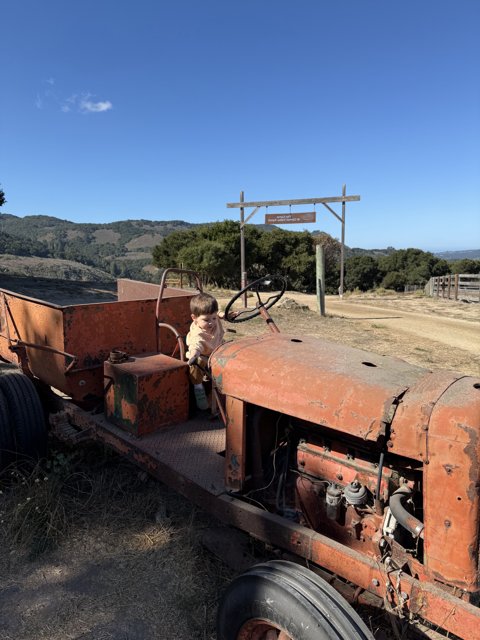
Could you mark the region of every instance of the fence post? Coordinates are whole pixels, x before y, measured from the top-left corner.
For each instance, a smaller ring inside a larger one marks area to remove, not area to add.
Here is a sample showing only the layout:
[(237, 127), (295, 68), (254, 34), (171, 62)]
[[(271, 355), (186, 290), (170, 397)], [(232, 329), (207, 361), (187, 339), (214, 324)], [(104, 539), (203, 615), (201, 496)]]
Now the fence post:
[(454, 298), (456, 302), (458, 299), (459, 280), (459, 274), (457, 273), (454, 278)]
[(319, 311), (321, 316), (325, 316), (325, 256), (324, 247), (318, 244), (316, 246), (316, 280), (317, 302)]
[(447, 293), (449, 301), (450, 300), (451, 286), (451, 276), (450, 273), (447, 277), (447, 281), (448, 291)]

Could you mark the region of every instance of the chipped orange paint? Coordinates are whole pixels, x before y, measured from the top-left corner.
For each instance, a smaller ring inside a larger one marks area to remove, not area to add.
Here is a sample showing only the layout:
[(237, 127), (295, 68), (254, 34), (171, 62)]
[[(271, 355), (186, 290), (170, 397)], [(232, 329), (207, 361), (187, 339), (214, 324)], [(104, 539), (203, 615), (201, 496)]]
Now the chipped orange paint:
[[(132, 284), (129, 290), (131, 298), (123, 291), (124, 300), (113, 302), (61, 306), (6, 291), (0, 290), (6, 301), (7, 309), (0, 299), (0, 356), (9, 361), (17, 362), (17, 358), (13, 356), (6, 337), (7, 333), (14, 339), (49, 347), (75, 355), (78, 360), (71, 371), (67, 371), (69, 360), (65, 356), (31, 347), (26, 348), (30, 369), (35, 376), (78, 401), (94, 398), (100, 399), (103, 395), (103, 363), (114, 348), (132, 355), (161, 352), (171, 355), (174, 351), (177, 343), (171, 331), (158, 329), (155, 315), (157, 300), (150, 288), (151, 299), (134, 299)], [(173, 325), (181, 335), (186, 335), (190, 322), (189, 302), (193, 294), (191, 291), (173, 290), (166, 288), (160, 308), (161, 321)], [(158, 289), (159, 285), (150, 285)]]
[(246, 447), (246, 410), (245, 403), (233, 397), (227, 397), (226, 404), (227, 423), (226, 428), (227, 435), (226, 442), (225, 469), (225, 485), (228, 490), (238, 491), (244, 487), (245, 477)]
[(105, 362), (104, 367), (106, 381), (105, 404), (105, 414), (108, 420), (138, 437), (178, 423), (188, 420), (189, 404), (188, 364), (162, 354), (139, 357), (130, 357), (128, 361), (116, 364)]
[(389, 360), (384, 367), (385, 357), (309, 337), (298, 338), (282, 334), (270, 334), (263, 336), (243, 339), (225, 344), (215, 351), (211, 359), (212, 372), (217, 385), (224, 394), (317, 424), (344, 431), (368, 441), (376, 441), (384, 432), (389, 413), (395, 399), (403, 394), (407, 388), (423, 375), (424, 370), (396, 359)]

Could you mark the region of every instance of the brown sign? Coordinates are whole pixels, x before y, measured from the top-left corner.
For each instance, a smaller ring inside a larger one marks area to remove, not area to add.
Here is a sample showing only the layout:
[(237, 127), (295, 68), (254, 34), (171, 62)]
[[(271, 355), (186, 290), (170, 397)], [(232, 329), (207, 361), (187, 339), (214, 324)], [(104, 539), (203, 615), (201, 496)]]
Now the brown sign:
[(266, 214), (265, 217), (265, 224), (288, 224), (309, 223), (316, 222), (316, 212), (315, 211), (311, 212), (296, 213), (292, 213), (280, 214), (282, 213)]

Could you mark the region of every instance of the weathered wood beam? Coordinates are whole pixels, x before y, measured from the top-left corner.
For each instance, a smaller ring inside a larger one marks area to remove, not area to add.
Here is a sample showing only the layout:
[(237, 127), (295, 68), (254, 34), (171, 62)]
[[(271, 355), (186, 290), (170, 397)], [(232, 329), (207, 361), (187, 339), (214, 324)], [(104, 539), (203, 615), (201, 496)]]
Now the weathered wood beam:
[(305, 199), (287, 200), (264, 201), (252, 202), (226, 203), (227, 208), (255, 207), (272, 206), (289, 206), (305, 204), (321, 204), (339, 202), (347, 202), (360, 201), (360, 195), (348, 195), (350, 196), (326, 197), (328, 198), (322, 197)]

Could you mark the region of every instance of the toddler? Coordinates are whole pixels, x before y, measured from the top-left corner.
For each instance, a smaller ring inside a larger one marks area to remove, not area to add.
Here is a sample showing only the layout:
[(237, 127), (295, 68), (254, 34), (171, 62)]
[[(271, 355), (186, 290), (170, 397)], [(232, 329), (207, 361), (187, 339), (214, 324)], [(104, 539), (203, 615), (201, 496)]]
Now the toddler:
[[(208, 359), (213, 350), (223, 342), (224, 330), (220, 318), (225, 316), (218, 309), (218, 301), (212, 296), (205, 293), (200, 293), (191, 298), (190, 305), (192, 322), (186, 338), (187, 349), (186, 357), (190, 366), (190, 379), (193, 384), (197, 406), (201, 410), (208, 409), (208, 402), (202, 382), (204, 374), (203, 369), (207, 369)], [(197, 362), (200, 367), (193, 364)]]

